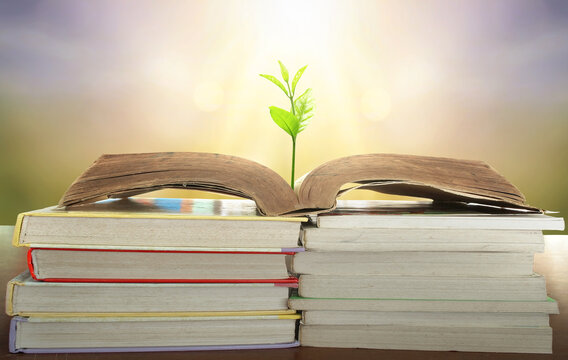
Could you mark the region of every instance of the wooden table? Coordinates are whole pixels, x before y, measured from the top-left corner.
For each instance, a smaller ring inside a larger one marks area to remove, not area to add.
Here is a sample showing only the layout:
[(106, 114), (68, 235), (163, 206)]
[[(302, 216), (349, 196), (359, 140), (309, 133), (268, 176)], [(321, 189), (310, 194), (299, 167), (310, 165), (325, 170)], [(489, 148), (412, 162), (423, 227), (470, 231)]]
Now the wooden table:
[[(550, 321), (554, 334), (553, 355), (517, 354), (447, 352), (406, 351), (355, 349), (311, 348), (307, 347), (273, 350), (206, 351), (196, 352), (138, 353), (83, 354), (53, 354), (39, 355), (9, 354), (8, 349), (8, 341), (9, 317), (2, 312), (0, 323), (0, 348), (6, 359), (63, 359), (67, 360), (78, 359), (153, 359), (157, 358), (178, 359), (198, 359), (249, 360), (262, 359), (281, 360), (353, 359), (495, 359), (568, 359), (568, 236), (546, 236), (546, 253), (535, 255), (535, 271), (545, 276), (547, 281), (547, 288), (550, 296), (558, 301), (561, 314), (551, 316)], [(12, 226), (0, 226), (0, 286), (4, 290), (8, 281), (16, 275), (25, 270), (26, 266), (25, 255), (27, 249), (11, 247)], [(3, 309), (5, 300), (2, 295)]]

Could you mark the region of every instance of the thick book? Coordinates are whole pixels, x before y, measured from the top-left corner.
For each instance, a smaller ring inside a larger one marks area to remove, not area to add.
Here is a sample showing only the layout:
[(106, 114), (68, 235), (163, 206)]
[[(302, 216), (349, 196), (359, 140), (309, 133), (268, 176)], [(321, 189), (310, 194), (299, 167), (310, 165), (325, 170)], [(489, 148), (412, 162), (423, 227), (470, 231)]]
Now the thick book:
[(414, 275), (437, 276), (529, 276), (533, 274), (534, 253), (530, 252), (492, 252), (423, 251), (369, 251), (365, 252), (345, 251), (309, 251), (294, 255), (291, 264), (291, 271), (298, 274), (323, 275)]
[(544, 251), (544, 238), (541, 230), (496, 230), (474, 229), (426, 229), (414, 228), (400, 229), (378, 228), (318, 228), (314, 226), (303, 226), (302, 243), (306, 251), (368, 252), (381, 251), (452, 251), (475, 252), (491, 252), (539, 253)]
[(533, 212), (539, 211), (528, 205), (520, 191), (485, 162), (434, 157), (390, 154), (370, 154), (349, 156), (326, 162), (299, 179), (293, 190), (282, 177), (272, 170), (256, 162), (233, 156), (209, 153), (181, 152), (164, 153), (149, 153), (102, 155), (82, 174), (74, 181), (59, 202), (59, 206), (66, 207), (83, 204), (110, 197), (126, 197), (165, 188), (196, 189), (233, 195), (254, 200), (261, 214), (270, 216), (288, 214), (327, 212), (334, 208), (337, 196), (351, 189), (358, 187), (385, 193), (434, 199), (438, 202), (456, 202), (475, 203)]
[(92, 282), (234, 282), (295, 283), (296, 279), (290, 276), (287, 267), (287, 259), (294, 253), (258, 252), (223, 252), (219, 251), (201, 252), (100, 249), (74, 249), (30, 248), (27, 257), (30, 274), (34, 279), (43, 281)]
[(430, 201), (338, 200), (336, 209), (330, 212), (320, 214), (302, 227), (302, 243), (307, 251), (341, 251), (345, 252), (390, 251), (419, 251), (518, 252), (531, 253), (542, 252), (544, 248), (543, 230), (564, 230), (564, 219), (544, 214), (514, 213), (496, 213), (487, 208), (473, 205), (449, 208)]
[(538, 327), (497, 327), (421, 326), (383, 325), (306, 325), (300, 324), (299, 339), (302, 346), (352, 348), (448, 351), (524, 353), (552, 353), (552, 328), (548, 326)]
[(468, 230), (506, 230), (525, 231), (564, 230), (564, 219), (541, 213), (510, 213), (497, 211), (488, 207), (483, 207), (472, 204), (459, 206), (448, 204), (440, 204), (430, 201), (395, 201), (373, 200), (338, 200), (336, 209), (318, 215), (315, 222), (317, 228), (326, 229), (387, 229), (401, 231), (421, 229), (426, 230), (428, 234), (438, 230)]
[(130, 198), (126, 199), (110, 199), (82, 206), (75, 210), (54, 207), (23, 213), (18, 216), (14, 232), (13, 242), (14, 246), (38, 247), (154, 250), (219, 251), (253, 251), (276, 252), (297, 251), (301, 223), (307, 219), (300, 217), (275, 217), (259, 216), (254, 201), (235, 199), (214, 200), (210, 199), (165, 199)]
[(549, 314), (545, 312), (526, 313), (468, 312), (394, 312), (372, 311), (358, 311), (310, 310), (302, 312), (302, 323), (306, 325), (378, 325), (421, 326), (486, 327), (549, 327)]
[(461, 300), (500, 300), (511, 301), (515, 300), (536, 301), (543, 301), (547, 299), (547, 295), (544, 277), (536, 274), (529, 276), (517, 277), (507, 276), (493, 277), (467, 276), (412, 276), (390, 275), (301, 275), (299, 281), (298, 295), (305, 297), (338, 298), (375, 298), (398, 299), (438, 299)]
[(342, 311), (365, 311), (388, 312), (427, 312), (434, 313), (443, 312), (486, 313), (536, 313), (559, 314), (558, 302), (551, 298), (540, 301), (508, 300), (470, 300), (408, 299), (366, 298), (361, 299), (345, 298), (326, 298), (304, 297), (293, 294), (288, 301), (289, 309), (308, 311), (325, 311), (329, 310)]
[(123, 317), (115, 318), (78, 317), (72, 318), (30, 318), (14, 317), (11, 322), (9, 352), (40, 353), (109, 352), (180, 351), (195, 350), (234, 350), (238, 349), (283, 348), (297, 346), (295, 335), (296, 322), (300, 315), (288, 315), (192, 317), (130, 318)]
[(81, 283), (65, 282), (46, 282), (33, 280), (27, 271), (13, 279), (7, 284), (6, 305), (7, 315), (34, 316), (54, 316), (59, 314), (93, 316), (117, 316), (122, 313), (128, 316), (144, 314), (158, 316), (199, 312), (218, 312), (265, 311), (288, 310), (287, 304), (290, 288), (298, 285), (292, 282), (276, 283), (147, 283), (85, 282)]

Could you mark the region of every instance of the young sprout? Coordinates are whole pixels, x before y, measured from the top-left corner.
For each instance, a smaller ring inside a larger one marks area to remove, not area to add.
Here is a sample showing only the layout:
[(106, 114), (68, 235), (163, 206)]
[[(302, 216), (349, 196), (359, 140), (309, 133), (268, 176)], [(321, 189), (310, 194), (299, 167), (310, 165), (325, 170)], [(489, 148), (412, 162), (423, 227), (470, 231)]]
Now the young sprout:
[(289, 75), (288, 71), (282, 62), (278, 61), (280, 66), (281, 74), (286, 86), (277, 78), (271, 75), (261, 74), (259, 75), (267, 79), (279, 87), (286, 95), (289, 99), (290, 103), (290, 111), (274, 106), (269, 107), (271, 117), (276, 124), (290, 135), (292, 139), (292, 156), (291, 183), (292, 190), (294, 188), (295, 174), (295, 164), (296, 142), (297, 135), (305, 129), (314, 114), (315, 101), (314, 101), (311, 88), (306, 89), (299, 97), (295, 98), (296, 86), (302, 75), (307, 67), (307, 65), (299, 69), (292, 80), (292, 84), (289, 83)]

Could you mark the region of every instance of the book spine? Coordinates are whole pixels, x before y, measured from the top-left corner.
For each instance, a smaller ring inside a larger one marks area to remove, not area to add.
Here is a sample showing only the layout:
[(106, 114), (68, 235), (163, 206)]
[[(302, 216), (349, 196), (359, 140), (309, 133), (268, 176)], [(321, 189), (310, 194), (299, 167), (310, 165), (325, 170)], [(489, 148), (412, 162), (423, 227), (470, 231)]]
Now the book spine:
[(42, 281), (42, 280), (37, 278), (35, 271), (35, 267), (33, 263), (33, 257), (32, 253), (34, 249), (35, 248), (29, 248), (27, 252), (27, 263), (30, 274), (33, 279), (38, 281)]
[(5, 310), (7, 315), (12, 316), (14, 315), (13, 309), (13, 305), (14, 291), (16, 284), (14, 281), (10, 281), (7, 285), (6, 296), (5, 302), (6, 302), (5, 306)]
[(23, 246), (25, 245), (21, 244), (20, 243), (20, 238), (22, 230), (23, 222), (24, 217), (28, 214), (26, 213), (22, 213), (18, 214), (14, 230), (12, 241), (12, 245), (16, 247)]
[(19, 322), (23, 322), (28, 320), (28, 319), (17, 316), (12, 318), (10, 322), (9, 337), (9, 345), (8, 343), (10, 353), (15, 353), (22, 352), (22, 350), (17, 348), (16, 345), (17, 326)]

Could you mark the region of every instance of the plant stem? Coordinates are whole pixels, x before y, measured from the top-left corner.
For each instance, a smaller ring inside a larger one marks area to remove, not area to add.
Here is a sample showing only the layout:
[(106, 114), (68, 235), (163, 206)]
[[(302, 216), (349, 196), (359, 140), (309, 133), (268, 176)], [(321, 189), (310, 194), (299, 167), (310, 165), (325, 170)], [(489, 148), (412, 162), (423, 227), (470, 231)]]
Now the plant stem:
[(295, 115), (295, 111), (294, 106), (293, 97), (289, 97), (291, 104), (291, 111), (293, 115)]
[(292, 137), (293, 144), (292, 159), (291, 181), (291, 188), (294, 189), (295, 173), (295, 159), (296, 145), (296, 141), (295, 137)]
[[(291, 179), (291, 180), (290, 184), (292, 189), (294, 189), (295, 175), (295, 162), (296, 142), (296, 138), (292, 137), (293, 146), (292, 155)], [(294, 95), (291, 90), (290, 86), (288, 82), (286, 82), (290, 96), (289, 97), (291, 104), (291, 112), (295, 117), (294, 101), (293, 99)]]
[(286, 85), (287, 84), (289, 95), (290, 93), (289, 97), (291, 104), (291, 111), (294, 116), (295, 114), (295, 112), (293, 99), (294, 95), (291, 90), (289, 83), (287, 81)]

